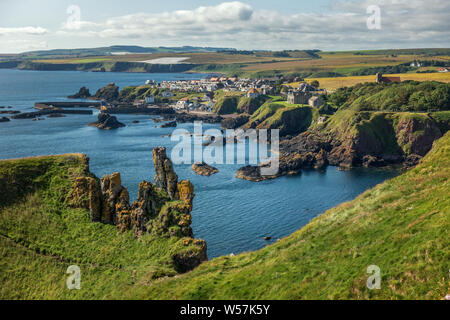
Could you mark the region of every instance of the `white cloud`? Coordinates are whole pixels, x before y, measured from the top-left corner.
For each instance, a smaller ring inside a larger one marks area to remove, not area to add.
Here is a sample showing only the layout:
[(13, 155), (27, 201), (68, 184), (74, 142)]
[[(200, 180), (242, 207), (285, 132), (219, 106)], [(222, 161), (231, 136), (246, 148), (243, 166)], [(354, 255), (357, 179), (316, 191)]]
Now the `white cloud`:
[[(0, 43), (0, 52), (5, 53), (11, 53), (28, 51), (41, 50), (48, 49), (48, 42), (44, 41), (29, 39), (3, 39)], [(14, 50), (11, 49), (14, 48)]]
[[(286, 14), (275, 11), (262, 10), (241, 2), (227, 2), (214, 6), (204, 6), (191, 10), (182, 10), (159, 13), (138, 13), (109, 18), (102, 21), (83, 21), (78, 11), (72, 8), (70, 19), (57, 31), (52, 33), (48, 32), (55, 44), (69, 38), (83, 47), (86, 43), (133, 43), (142, 45), (163, 46), (193, 45), (234, 47), (245, 49), (311, 49), (315, 48), (333, 50), (371, 48), (430, 47), (447, 46), (450, 38), (450, 1), (442, 0), (338, 0), (333, 3), (332, 9), (325, 14), (301, 12)], [(378, 5), (381, 9), (381, 30), (369, 30), (366, 23), (368, 16), (366, 9), (371, 5)], [(46, 35), (48, 30), (38, 27), (26, 27), (22, 28), (0, 28), (0, 35), (26, 34), (37, 35)]]
[[(154, 45), (180, 45), (184, 44), (218, 46), (229, 46), (243, 48), (264, 48), (268, 49), (301, 48), (312, 48), (335, 49), (397, 46), (446, 45), (445, 40), (450, 38), (450, 2), (435, 0), (422, 1), (418, 0), (372, 0), (363, 2), (347, 1), (336, 1), (330, 14), (294, 13), (287, 16), (275, 11), (257, 10), (242, 2), (226, 2), (216, 6), (205, 6), (195, 9), (160, 13), (156, 14), (140, 13), (110, 18), (100, 24), (81, 20), (76, 28), (64, 27), (58, 34), (98, 37), (106, 39), (134, 39)], [(376, 4), (381, 7), (382, 30), (368, 30), (366, 22), (368, 17), (366, 10), (368, 6)]]
[(44, 35), (48, 33), (48, 30), (44, 28), (40, 27), (33, 27), (27, 26), (29, 27), (22, 27), (4, 28), (0, 27), (0, 35), (5, 36), (5, 35), (9, 36), (22, 35)]

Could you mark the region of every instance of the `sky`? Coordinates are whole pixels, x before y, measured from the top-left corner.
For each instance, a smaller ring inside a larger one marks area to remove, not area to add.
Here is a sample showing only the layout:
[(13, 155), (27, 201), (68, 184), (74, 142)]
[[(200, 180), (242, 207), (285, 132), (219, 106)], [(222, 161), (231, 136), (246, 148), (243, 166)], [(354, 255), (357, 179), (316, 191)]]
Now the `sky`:
[(294, 0), (255, 0), (247, 1), (207, 0), (38, 0), (0, 0), (0, 53), (17, 53), (26, 51), (65, 48), (84, 48), (114, 45), (165, 46), (181, 46), (185, 45), (234, 48), (244, 50), (282, 50), (289, 49), (352, 50), (397, 48), (450, 47), (450, 1), (446, 0)]

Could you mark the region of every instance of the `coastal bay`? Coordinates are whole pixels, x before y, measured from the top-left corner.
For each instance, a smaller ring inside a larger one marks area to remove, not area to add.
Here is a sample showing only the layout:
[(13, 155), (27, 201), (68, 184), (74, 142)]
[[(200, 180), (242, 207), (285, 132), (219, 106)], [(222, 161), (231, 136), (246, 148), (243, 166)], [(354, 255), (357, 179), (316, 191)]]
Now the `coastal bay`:
[[(234, 178), (241, 165), (218, 165), (219, 173), (210, 177), (197, 176), (188, 165), (175, 167), (180, 178), (191, 180), (196, 188), (192, 226), (196, 238), (207, 240), (209, 258), (258, 249), (267, 245), (266, 237), (271, 237), (271, 243), (299, 229), (322, 212), (341, 203), (352, 199), (367, 189), (398, 174), (394, 171), (361, 168), (344, 172), (330, 166), (326, 172), (306, 171), (300, 176), (286, 177), (258, 184)], [(123, 183), (129, 190), (132, 198), (136, 198), (138, 182), (144, 179), (151, 180), (155, 174), (152, 164), (152, 148), (162, 145), (170, 150), (175, 144), (168, 136), (174, 128), (162, 128), (148, 115), (118, 115), (118, 119), (127, 126), (113, 132), (104, 132), (86, 125), (97, 120), (96, 112), (92, 115), (73, 115), (63, 118), (48, 118), (44, 121), (14, 120), (4, 123), (0, 127), (0, 159), (8, 159), (48, 154), (85, 153), (91, 160), (91, 169), (98, 177), (118, 171), (122, 174)], [(147, 80), (197, 79), (207, 76), (202, 74), (155, 74), (60, 72), (42, 72), (11, 70), (0, 70), (0, 105), (10, 105), (20, 112), (32, 112), (35, 101), (68, 101), (67, 96), (77, 91), (82, 86), (86, 86), (93, 92), (111, 82), (115, 82), (120, 87), (143, 84)], [(192, 131), (192, 123), (185, 123), (178, 126)], [(204, 124), (204, 130), (220, 127), (213, 124)]]

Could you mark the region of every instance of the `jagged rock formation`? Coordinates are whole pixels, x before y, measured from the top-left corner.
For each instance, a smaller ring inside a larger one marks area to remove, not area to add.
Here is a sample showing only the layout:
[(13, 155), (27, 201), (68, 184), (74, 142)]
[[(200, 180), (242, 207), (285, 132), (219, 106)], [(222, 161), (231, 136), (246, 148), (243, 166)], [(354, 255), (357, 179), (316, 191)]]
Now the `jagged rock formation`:
[(166, 152), (166, 148), (158, 147), (153, 150), (153, 159), (156, 171), (156, 175), (154, 179), (156, 187), (166, 191), (169, 196), (172, 200), (176, 198), (177, 186), (178, 181), (178, 177), (174, 171), (172, 161), (167, 157)]
[(249, 121), (250, 117), (246, 115), (240, 115), (237, 117), (232, 117), (226, 118), (222, 121), (221, 126), (224, 129), (236, 129), (241, 127), (242, 126), (243, 126)]
[(97, 222), (101, 220), (102, 209), (101, 205), (102, 197), (101, 190), (99, 184), (97, 180), (91, 177), (78, 177), (75, 181), (72, 194), (69, 197), (68, 202), (74, 207), (79, 207), (88, 209), (90, 211), (90, 215), (91, 221)]
[(106, 113), (99, 113), (98, 116), (98, 121), (93, 123), (90, 123), (89, 126), (94, 126), (100, 129), (105, 130), (112, 130), (117, 129), (125, 126), (126, 125), (120, 122), (119, 122), (115, 116), (112, 116)]
[(190, 113), (178, 113), (176, 116), (176, 121), (179, 123), (191, 123), (195, 121), (201, 121), (204, 123), (209, 123), (213, 124), (216, 123), (220, 123), (223, 119), (221, 116), (217, 115), (202, 115)]
[(192, 169), (196, 174), (204, 176), (210, 176), (219, 172), (219, 170), (218, 169), (207, 164), (203, 162), (201, 163), (196, 163), (192, 165)]
[(91, 97), (91, 94), (88, 88), (87, 87), (84, 87), (80, 88), (79, 92), (73, 95), (67, 97), (70, 99), (86, 99)]
[(184, 239), (185, 246), (193, 245), (198, 249), (175, 254), (172, 258), (179, 271), (183, 272), (191, 270), (207, 259), (206, 242), (202, 240), (194, 240), (191, 225), (194, 194), (194, 187), (190, 181), (184, 180), (178, 183), (178, 177), (174, 171), (171, 160), (167, 157), (165, 148), (160, 147), (153, 150), (153, 159), (156, 173), (155, 184), (145, 181), (140, 183), (137, 200), (130, 205), (130, 197), (128, 191), (122, 184), (120, 173), (114, 173), (110, 175), (106, 175), (98, 181), (94, 178), (89, 176), (78, 177), (75, 181), (72, 192), (67, 201), (74, 207), (80, 207), (90, 210), (91, 221), (115, 225), (122, 233), (131, 229), (137, 238), (146, 233), (162, 237), (170, 237)]
[(111, 83), (106, 86), (98, 90), (95, 95), (94, 98), (100, 100), (104, 100), (109, 102), (116, 101), (119, 97), (119, 87), (114, 84), (116, 83)]

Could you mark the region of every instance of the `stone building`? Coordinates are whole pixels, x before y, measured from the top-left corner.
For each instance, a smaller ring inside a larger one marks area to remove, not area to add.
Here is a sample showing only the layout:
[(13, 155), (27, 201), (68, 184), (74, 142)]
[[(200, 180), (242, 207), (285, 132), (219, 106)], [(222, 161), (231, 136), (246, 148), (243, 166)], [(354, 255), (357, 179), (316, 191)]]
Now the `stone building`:
[(308, 92), (298, 92), (290, 91), (287, 96), (287, 102), (290, 104), (308, 104), (311, 97), (311, 94)]
[(320, 108), (324, 103), (323, 99), (320, 97), (318, 96), (314, 96), (309, 99), (309, 104), (311, 107)]

